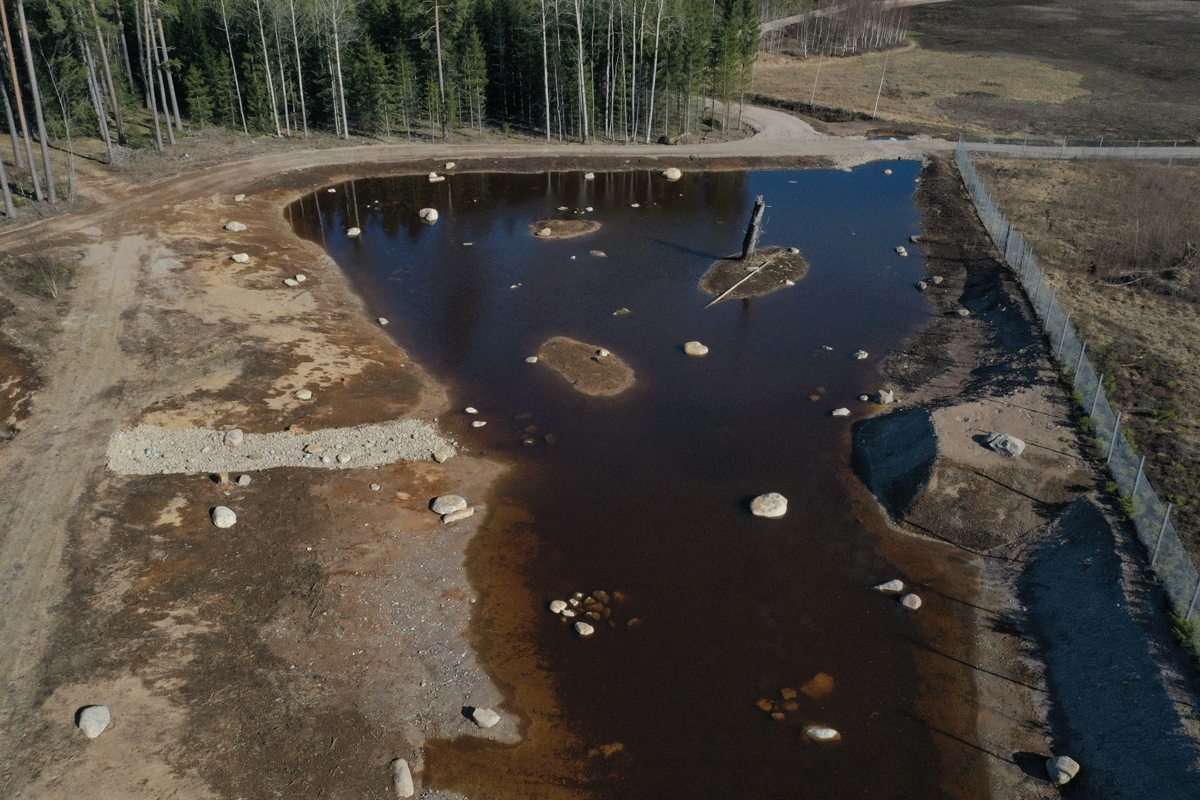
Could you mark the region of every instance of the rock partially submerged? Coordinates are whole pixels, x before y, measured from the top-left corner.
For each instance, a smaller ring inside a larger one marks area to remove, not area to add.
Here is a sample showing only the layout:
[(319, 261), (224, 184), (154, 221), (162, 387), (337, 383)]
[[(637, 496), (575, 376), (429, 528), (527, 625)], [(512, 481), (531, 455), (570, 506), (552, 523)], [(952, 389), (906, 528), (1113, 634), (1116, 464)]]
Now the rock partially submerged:
[[(612, 396), (622, 393), (634, 384), (635, 378), (633, 370), (618, 356), (602, 348), (565, 337), (554, 337), (544, 343), (539, 349), (537, 357), (565, 379), (577, 391), (592, 396)], [(604, 357), (597, 356), (600, 351), (607, 353)]]
[(1046, 763), (1047, 776), (1054, 783), (1060, 785), (1070, 782), (1079, 772), (1080, 766), (1076, 761), (1068, 756), (1050, 757)]
[(707, 355), (709, 351), (709, 348), (698, 341), (690, 341), (684, 344), (684, 351), (687, 355), (695, 357), (701, 357)]
[(787, 510), (787, 499), (782, 495), (775, 492), (757, 496), (751, 503), (751, 511), (756, 516), (771, 518), (778, 518), (784, 516)]
[(595, 220), (577, 219), (549, 219), (533, 222), (530, 226), (530, 230), (538, 239), (554, 240), (572, 238), (592, 233), (600, 229), (601, 224)]
[(419, 218), (427, 224), (434, 224), (438, 219), (438, 213), (436, 209), (432, 208), (422, 208), (418, 213)]

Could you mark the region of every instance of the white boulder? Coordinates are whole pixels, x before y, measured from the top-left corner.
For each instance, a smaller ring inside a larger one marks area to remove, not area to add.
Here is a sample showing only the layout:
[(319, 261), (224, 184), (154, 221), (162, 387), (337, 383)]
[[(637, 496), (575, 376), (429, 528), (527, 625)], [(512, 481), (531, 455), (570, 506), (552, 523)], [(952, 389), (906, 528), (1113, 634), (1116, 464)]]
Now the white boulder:
[(392, 762), (394, 783), (394, 789), (398, 797), (406, 798), (413, 797), (415, 793), (415, 788), (410, 768), (406, 760), (397, 758)]
[(818, 741), (835, 741), (841, 738), (840, 733), (836, 730), (832, 728), (823, 726), (809, 726), (805, 728), (805, 735), (811, 739)]
[(483, 708), (476, 708), (472, 710), (472, 720), (481, 728), (491, 728), (500, 722), (500, 717), (494, 710)]
[(1046, 762), (1047, 774), (1051, 781), (1059, 785), (1065, 784), (1072, 780), (1079, 772), (1080, 766), (1075, 760), (1067, 756), (1051, 757)]
[(436, 209), (430, 208), (422, 208), (418, 213), (419, 218), (427, 224), (434, 224), (438, 219), (438, 213)]
[(688, 355), (698, 357), (706, 355), (709, 351), (709, 348), (698, 341), (689, 341), (684, 346), (684, 352)]
[(450, 494), (437, 497), (431, 505), (431, 509), (435, 514), (444, 515), (459, 511), (467, 508), (467, 501), (462, 496)]
[(312, 391), (307, 389), (301, 389), (297, 391), (296, 390), (295, 395), (296, 399), (303, 400), (308, 400), (312, 399), (313, 395)]
[(299, 285), (297, 281), (292, 278), (286, 278), (282, 281), (284, 285), (290, 287), (295, 287)]
[(107, 729), (111, 722), (111, 713), (109, 707), (102, 705), (94, 705), (84, 708), (79, 714), (77, 726), (90, 738), (96, 738)]
[(223, 442), (225, 446), (232, 447), (239, 447), (244, 441), (244, 432), (240, 429), (230, 429), (225, 432), (223, 436)]
[(559, 600), (552, 600), (549, 605), (549, 610), (555, 614), (561, 614), (568, 609), (568, 605), (565, 601)]
[(922, 602), (919, 596), (913, 593), (910, 593), (903, 596), (900, 600), (901, 605), (911, 610), (916, 610), (920, 608), (922, 604)]
[(386, 326), (388, 323), (388, 319), (384, 317), (380, 317), (377, 321), (380, 326)]
[(838, 417), (845, 417), (850, 415), (850, 409), (843, 407), (835, 409), (831, 412), (831, 416)]
[(591, 172), (588, 172), (584, 174), (584, 179), (590, 181), (595, 179), (595, 175)]
[(663, 172), (662, 174), (664, 178), (670, 181), (677, 181), (682, 177), (682, 173), (678, 168), (670, 167)]
[(211, 518), (214, 525), (219, 528), (230, 528), (236, 523), (237, 517), (234, 511), (224, 506), (218, 506), (213, 509)]
[(861, 349), (854, 352), (853, 357), (857, 360), (865, 360), (870, 355), (864, 350)]
[(239, 221), (230, 221), (224, 226), (225, 230), (233, 232), (239, 232), (247, 230), (247, 226)]
[(904, 582), (898, 579), (893, 579), (886, 582), (879, 584), (874, 587), (878, 591), (890, 593), (898, 593), (904, 591), (905, 587)]
[(771, 518), (780, 518), (787, 512), (787, 499), (779, 493), (769, 493), (756, 497), (751, 504), (751, 511), (756, 516)]
[(455, 162), (451, 161), (445, 163), (444, 168), (444, 169), (448, 170), (452, 169), (456, 166)]
[(247, 253), (237, 253), (230, 257), (234, 262), (239, 263), (247, 263), (251, 260)]
[(477, 409), (473, 407), (467, 406), (469, 407), (464, 408), (464, 413), (471, 415), (475, 415), (479, 413)]
[(525, 358), (526, 363), (534, 364), (538, 362), (538, 356), (530, 356)]
[(574, 627), (577, 634), (581, 637), (586, 637), (591, 636), (594, 632), (593, 626), (584, 622), (575, 622)]
[(238, 194), (234, 196), (235, 202), (243, 202), (247, 196), (245, 194)]
[(347, 230), (347, 236), (353, 238), (359, 236), (361, 233), (361, 229), (357, 227), (352, 227)]
[(432, 183), (441, 182), (445, 180), (445, 176), (440, 176), (435, 172), (430, 172), (428, 176), (428, 180)]
[(893, 403), (895, 399), (894, 392), (886, 389), (881, 389), (878, 394), (878, 403), (882, 405), (888, 405)]

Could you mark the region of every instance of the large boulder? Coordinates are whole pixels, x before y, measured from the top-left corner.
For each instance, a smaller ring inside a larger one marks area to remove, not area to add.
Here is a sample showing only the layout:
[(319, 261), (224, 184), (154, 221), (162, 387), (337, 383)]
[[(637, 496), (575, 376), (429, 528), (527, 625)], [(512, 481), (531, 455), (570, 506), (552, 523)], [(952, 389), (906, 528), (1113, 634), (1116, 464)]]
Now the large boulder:
[(1005, 456), (1014, 457), (1020, 456), (1024, 451), (1026, 445), (1024, 441), (1011, 435), (997, 432), (992, 432), (987, 435), (985, 442), (992, 450)]
[(491, 728), (500, 722), (500, 717), (494, 710), (483, 708), (474, 708), (471, 712), (472, 720), (481, 728)]
[(235, 512), (227, 507), (223, 506), (216, 506), (212, 512), (212, 521), (215, 526), (219, 528), (230, 528), (236, 523), (237, 519)]
[(247, 226), (239, 221), (230, 221), (224, 226), (225, 230), (233, 232), (239, 232), (247, 230)]
[(410, 768), (406, 760), (397, 758), (392, 762), (393, 769), (394, 789), (398, 797), (406, 798), (415, 796), (415, 788)]
[(854, 426), (852, 467), (893, 519), (901, 519), (929, 483), (939, 459), (937, 434), (929, 410), (917, 408), (867, 419)]
[(90, 738), (97, 738), (111, 724), (111, 715), (109, 707), (102, 705), (94, 705), (84, 708), (78, 715), (78, 727)]
[(1051, 757), (1046, 761), (1046, 768), (1049, 779), (1060, 786), (1072, 780), (1079, 772), (1080, 766), (1075, 760), (1067, 756)]
[(450, 514), (467, 508), (467, 501), (463, 497), (451, 494), (437, 497), (433, 502), (431, 506), (432, 511), (440, 515)]
[(787, 510), (787, 499), (779, 493), (769, 493), (756, 497), (751, 503), (751, 510), (754, 515), (769, 518), (778, 518), (784, 516)]

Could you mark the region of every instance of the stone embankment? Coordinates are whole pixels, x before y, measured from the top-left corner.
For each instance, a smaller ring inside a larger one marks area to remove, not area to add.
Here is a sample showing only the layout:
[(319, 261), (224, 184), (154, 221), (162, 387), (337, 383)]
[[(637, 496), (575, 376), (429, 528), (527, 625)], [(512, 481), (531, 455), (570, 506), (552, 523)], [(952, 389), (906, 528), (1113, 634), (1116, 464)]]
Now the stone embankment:
[(444, 460), (456, 454), (455, 446), (437, 433), (433, 425), (417, 420), (409, 420), (347, 428), (307, 431), (283, 431), (265, 434), (244, 433), (237, 429), (222, 431), (201, 428), (167, 429), (142, 424), (129, 431), (117, 431), (110, 439), (107, 451), (108, 466), (114, 472), (134, 475), (262, 470), (281, 466), (298, 466), (333, 469), (373, 467), (405, 460)]

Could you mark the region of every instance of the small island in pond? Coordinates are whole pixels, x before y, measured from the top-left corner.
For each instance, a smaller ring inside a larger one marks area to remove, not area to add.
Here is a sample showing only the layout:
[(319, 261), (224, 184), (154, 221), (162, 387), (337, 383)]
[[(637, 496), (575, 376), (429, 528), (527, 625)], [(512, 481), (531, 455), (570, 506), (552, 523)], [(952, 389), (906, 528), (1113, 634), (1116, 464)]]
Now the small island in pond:
[(776, 246), (757, 249), (744, 259), (738, 254), (715, 262), (700, 280), (699, 288), (711, 296), (721, 299), (743, 299), (763, 296), (795, 284), (808, 274), (809, 264), (798, 249)]
[(530, 226), (530, 230), (536, 238), (548, 240), (572, 238), (592, 233), (600, 229), (601, 224), (595, 220), (575, 219), (547, 219), (533, 222)]
[(623, 392), (634, 384), (634, 371), (622, 359), (601, 347), (560, 336), (549, 339), (538, 349), (538, 358), (570, 383), (573, 388), (582, 393), (592, 396), (613, 396)]

